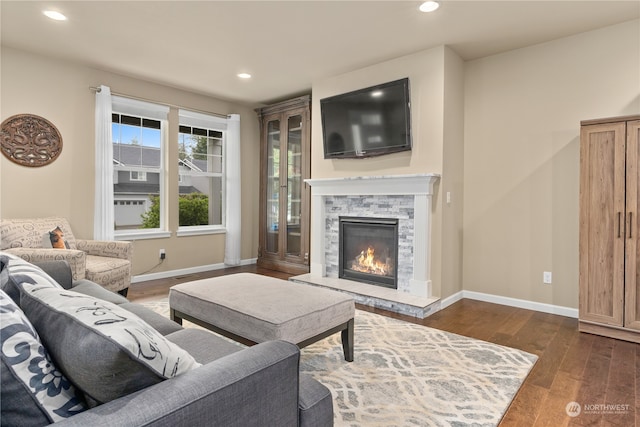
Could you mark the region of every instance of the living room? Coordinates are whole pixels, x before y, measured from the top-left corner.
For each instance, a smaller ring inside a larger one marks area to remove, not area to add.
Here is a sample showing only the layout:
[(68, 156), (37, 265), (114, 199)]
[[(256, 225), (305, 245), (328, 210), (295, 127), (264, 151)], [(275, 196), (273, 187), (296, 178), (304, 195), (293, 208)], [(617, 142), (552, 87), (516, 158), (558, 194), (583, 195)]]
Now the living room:
[[(443, 308), (465, 298), (486, 301), (575, 318), (578, 314), (579, 270), (580, 120), (640, 114), (640, 20), (637, 13), (627, 19), (539, 43), (465, 61), (450, 45), (438, 45), (414, 52), (403, 52), (394, 58), (339, 71), (313, 80), (307, 92), (312, 95), (311, 179), (416, 174), (440, 174), (433, 198), (430, 260), (432, 294), (440, 298)], [(1, 120), (16, 114), (32, 113), (54, 122), (65, 142), (59, 159), (44, 168), (21, 167), (3, 157), (0, 161), (0, 218), (66, 217), (76, 236), (92, 237), (94, 216), (94, 123), (95, 93), (89, 88), (104, 84), (120, 94), (163, 104), (222, 114), (239, 114), (241, 126), (241, 261), (248, 266), (258, 257), (260, 166), (260, 128), (254, 109), (265, 103), (241, 102), (159, 83), (144, 77), (144, 62), (137, 63), (137, 77), (55, 57), (7, 41), (5, 20), (10, 18), (2, 3)], [(405, 77), (411, 81), (413, 150), (364, 160), (327, 160), (323, 158), (320, 104), (322, 98)], [(177, 237), (177, 174), (168, 177), (168, 238), (133, 240), (133, 285), (144, 280), (208, 271), (224, 267), (224, 233)], [(543, 272), (553, 272), (552, 284), (543, 284)], [(158, 266), (158, 250), (165, 249), (167, 258)], [(279, 100), (299, 93), (282, 93)]]
[[(634, 114), (638, 109), (638, 97), (632, 88), (636, 86), (637, 20), (464, 63), (451, 49), (443, 46), (314, 82), (313, 87), (312, 123), (320, 123), (319, 100), (323, 97), (407, 76), (411, 78), (414, 115), (414, 151), (366, 160), (323, 160), (321, 126), (312, 126), (312, 178), (423, 173), (443, 174), (434, 203), (432, 276), (433, 294), (445, 299), (463, 291), (516, 299), (576, 310), (578, 297), (578, 140), (580, 120)], [(259, 124), (252, 107), (216, 99), (4, 46), (2, 52), (2, 117), (28, 112), (45, 117), (56, 125), (64, 137), (64, 149), (59, 159), (47, 168), (24, 168), (2, 159), (2, 218), (49, 216), (53, 212), (68, 219), (79, 237), (92, 235), (94, 182), (85, 178), (93, 175), (93, 114), (95, 94), (88, 87), (104, 84), (121, 94), (223, 114), (240, 113), (242, 142), (242, 260), (250, 262), (258, 254)], [(224, 235), (180, 237), (134, 241), (134, 277), (157, 264), (159, 248), (166, 248), (167, 258), (153, 273), (213, 267), (223, 262)], [(541, 286), (542, 271), (553, 271), (553, 286)], [(168, 229), (176, 231), (177, 217), (169, 215)], [(447, 191), (452, 194), (452, 204), (443, 204)], [(72, 108), (60, 108), (61, 99)], [(594, 64), (593, 57), (603, 58)]]

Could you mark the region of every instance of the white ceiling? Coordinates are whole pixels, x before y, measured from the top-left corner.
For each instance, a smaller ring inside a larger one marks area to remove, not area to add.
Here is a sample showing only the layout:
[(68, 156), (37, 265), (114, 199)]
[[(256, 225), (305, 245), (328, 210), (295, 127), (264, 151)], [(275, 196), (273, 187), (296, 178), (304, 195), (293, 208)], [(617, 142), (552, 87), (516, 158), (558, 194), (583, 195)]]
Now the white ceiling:
[[(640, 1), (517, 1), (475, 1), (442, 0), (440, 10), (430, 14), (417, 12), (419, 1), (68, 1), (13, 1), (1, 0), (1, 45), (79, 62), (94, 67), (228, 100), (252, 105), (268, 103), (311, 91), (312, 82), (418, 51), (447, 44), (466, 61), (626, 21), (640, 17)], [(51, 21), (41, 13), (46, 9), (58, 10), (69, 17), (65, 22)], [(247, 81), (236, 78), (238, 72), (250, 72), (254, 77)]]

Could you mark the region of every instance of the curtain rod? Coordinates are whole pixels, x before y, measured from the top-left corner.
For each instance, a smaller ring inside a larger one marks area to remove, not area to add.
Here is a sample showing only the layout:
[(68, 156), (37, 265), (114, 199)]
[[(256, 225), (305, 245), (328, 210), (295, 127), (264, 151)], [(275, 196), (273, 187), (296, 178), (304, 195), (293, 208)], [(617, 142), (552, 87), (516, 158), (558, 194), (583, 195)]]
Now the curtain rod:
[[(192, 111), (204, 114), (213, 115), (222, 118), (228, 119), (229, 115), (202, 110), (185, 107), (173, 104), (165, 103), (140, 97), (132, 96), (111, 91), (112, 95), (124, 97), (140, 101), (146, 102), (153, 103), (170, 107)], [(100, 92), (102, 88), (90, 86), (89, 89), (94, 92)]]

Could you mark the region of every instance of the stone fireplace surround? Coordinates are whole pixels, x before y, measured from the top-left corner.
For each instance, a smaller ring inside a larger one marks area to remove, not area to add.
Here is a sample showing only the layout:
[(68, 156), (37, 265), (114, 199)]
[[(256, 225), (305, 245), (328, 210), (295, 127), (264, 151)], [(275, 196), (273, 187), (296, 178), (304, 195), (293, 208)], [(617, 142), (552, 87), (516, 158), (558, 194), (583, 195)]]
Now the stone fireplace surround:
[[(416, 174), (361, 177), (310, 179), (304, 181), (311, 186), (312, 204), (310, 273), (293, 277), (293, 281), (331, 288), (352, 294), (356, 302), (422, 318), (439, 309), (439, 298), (432, 296), (430, 279), (431, 217), (433, 188), (440, 176), (436, 174)], [(338, 220), (341, 215), (346, 216), (399, 218), (398, 290), (391, 289), (338, 278)]]

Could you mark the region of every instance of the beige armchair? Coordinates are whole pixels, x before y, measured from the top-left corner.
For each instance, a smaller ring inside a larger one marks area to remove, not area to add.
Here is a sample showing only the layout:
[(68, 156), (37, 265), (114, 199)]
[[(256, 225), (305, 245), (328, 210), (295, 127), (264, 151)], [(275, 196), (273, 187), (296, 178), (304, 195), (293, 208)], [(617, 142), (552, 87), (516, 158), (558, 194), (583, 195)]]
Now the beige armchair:
[[(35, 263), (50, 260), (66, 260), (70, 264), (74, 281), (87, 279), (97, 283), (109, 290), (120, 293), (126, 296), (131, 280), (131, 263), (133, 247), (131, 242), (123, 241), (103, 241), (75, 239), (67, 219), (59, 217), (50, 217), (46, 218), (22, 219), (0, 219), (0, 250), (19, 256), (27, 261)], [(63, 248), (53, 248), (50, 237), (50, 233), (59, 227), (62, 232)]]

